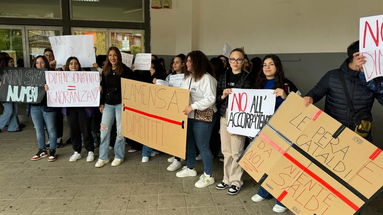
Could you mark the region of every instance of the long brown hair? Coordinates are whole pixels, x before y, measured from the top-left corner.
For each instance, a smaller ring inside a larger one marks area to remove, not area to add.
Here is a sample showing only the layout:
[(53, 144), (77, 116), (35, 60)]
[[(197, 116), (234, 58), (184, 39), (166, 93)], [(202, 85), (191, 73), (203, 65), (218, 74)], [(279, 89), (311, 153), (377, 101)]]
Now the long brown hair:
[[(274, 79), (275, 80), (275, 84), (273, 89), (280, 88), (284, 89), (283, 88), (285, 79), (284, 71), (281, 60), (280, 59), (277, 55), (273, 54), (268, 54), (270, 55), (267, 55), (263, 58), (262, 63), (264, 63), (266, 59), (270, 59), (273, 60), (274, 63), (276, 68), (276, 71)], [(262, 68), (260, 72), (259, 71), (255, 84), (255, 89), (263, 89), (264, 86), (267, 80)]]
[(189, 57), (191, 61), (193, 73), (192, 72), (187, 70), (185, 73), (185, 78), (192, 74), (192, 77), (196, 79), (196, 81), (200, 80), (204, 74), (208, 73), (211, 74), (212, 72), (212, 68), (208, 58), (207, 57), (204, 53), (198, 50), (194, 51), (192, 51), (187, 55), (186, 59), (187, 61)]
[(122, 58), (120, 50), (116, 47), (110, 47), (107, 52), (106, 60), (104, 64), (103, 71), (103, 75), (107, 76), (108, 75), (112, 72), (112, 65), (110, 62), (108, 57), (110, 52), (113, 50), (117, 55), (117, 63), (115, 71), (117, 75), (121, 75), (124, 69), (123, 68)]

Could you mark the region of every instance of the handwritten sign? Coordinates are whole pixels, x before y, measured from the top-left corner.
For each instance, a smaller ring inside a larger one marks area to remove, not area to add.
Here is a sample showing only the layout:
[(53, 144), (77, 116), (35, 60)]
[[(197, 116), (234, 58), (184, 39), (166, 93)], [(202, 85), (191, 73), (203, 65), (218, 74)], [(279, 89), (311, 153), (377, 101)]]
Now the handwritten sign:
[(256, 138), (248, 148), (239, 163), (255, 180), (262, 181), (262, 186), (292, 211), (297, 214), (354, 214), (367, 202), (382, 190), (383, 183), (380, 179), (383, 172), (383, 154), (381, 150), (335, 120), (319, 109), (312, 105), (306, 107), (302, 98), (292, 92), (276, 112), (265, 127), (261, 130)]
[(94, 47), (93, 36), (91, 35), (69, 35), (65, 36), (52, 36), (48, 38), (51, 44), (57, 64), (56, 65), (57, 68), (61, 68), (66, 62), (69, 57), (74, 56), (78, 58), (80, 63), (82, 67), (93, 67), (93, 64), (96, 63), (96, 56)]
[(155, 149), (181, 158), (185, 158), (186, 148), (187, 116), (182, 111), (189, 103), (189, 92), (188, 90), (150, 84), (126, 79), (122, 79), (122, 102), (123, 106), (122, 119), (122, 134), (127, 137)]
[(122, 61), (127, 67), (131, 68), (132, 67), (133, 57), (135, 57), (131, 54), (126, 53), (122, 52), (121, 53), (122, 57)]
[(366, 57), (366, 63), (363, 67), (364, 73), (367, 81), (368, 81), (380, 76), (383, 76), (383, 14), (378, 16), (364, 17), (360, 19), (360, 28), (359, 32), (360, 50), (361, 54)]
[(232, 89), (232, 92), (229, 96), (228, 102), (227, 129), (229, 133), (253, 137), (257, 134), (268, 121), (274, 113), (276, 98), (275, 94), (273, 94), (273, 90), (259, 90), (237, 89)]
[(172, 75), (169, 75), (168, 79), (169, 85), (170, 86), (172, 87), (181, 88), (181, 85), (183, 81), (185, 76), (183, 75), (185, 74), (176, 74)]
[(45, 83), (44, 70), (37, 69), (31, 68), (3, 68), (0, 72), (0, 101), (7, 102), (33, 103), (40, 103), (45, 96), (45, 92), (44, 87)]
[(151, 53), (138, 53), (136, 56), (134, 63), (134, 69), (137, 70), (150, 70), (151, 66)]
[(47, 83), (49, 89), (47, 92), (47, 103), (49, 107), (98, 107), (100, 99), (100, 77), (98, 72), (92, 72), (84, 71), (86, 72), (64, 71), (46, 71), (45, 75)]

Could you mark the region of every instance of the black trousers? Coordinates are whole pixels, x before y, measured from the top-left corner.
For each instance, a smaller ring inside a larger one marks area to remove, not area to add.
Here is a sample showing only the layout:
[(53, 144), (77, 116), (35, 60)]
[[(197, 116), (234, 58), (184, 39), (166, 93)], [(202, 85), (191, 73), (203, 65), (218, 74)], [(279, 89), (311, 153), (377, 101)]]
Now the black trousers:
[(93, 139), (91, 133), (91, 118), (87, 116), (87, 115), (84, 108), (79, 107), (75, 107), (73, 108), (69, 108), (69, 115), (70, 131), (71, 139), (73, 147), (73, 150), (79, 152), (77, 153), (81, 153), (82, 146), (82, 142), (84, 142), (84, 145), (87, 151), (91, 151), (94, 152), (94, 148)]

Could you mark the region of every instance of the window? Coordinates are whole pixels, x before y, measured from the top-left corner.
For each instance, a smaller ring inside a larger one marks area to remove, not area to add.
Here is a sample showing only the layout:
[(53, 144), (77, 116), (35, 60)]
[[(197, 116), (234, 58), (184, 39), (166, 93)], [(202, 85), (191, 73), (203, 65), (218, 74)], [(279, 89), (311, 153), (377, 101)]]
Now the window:
[(93, 37), (94, 42), (94, 46), (96, 49), (96, 55), (106, 55), (107, 48), (107, 37), (106, 39), (107, 34), (106, 30), (100, 29), (91, 29), (77, 28), (73, 28), (72, 31), (73, 35), (92, 35)]
[(116, 21), (139, 22), (144, 22), (144, 5), (143, 0), (131, 0), (127, 1), (113, 0), (71, 0), (72, 19), (77, 20)]
[(23, 40), (23, 36), (22, 29), (8, 29), (0, 27), (0, 51), (2, 52), (6, 52), (13, 58), (15, 62), (15, 66), (22, 66), (24, 65), (24, 61)]
[(122, 51), (125, 51), (130, 52), (133, 54), (141, 53), (144, 49), (143, 44), (143, 31), (133, 31), (133, 30), (129, 32), (119, 31), (112, 31), (110, 32), (111, 42), (111, 46), (114, 46), (118, 48)]
[(38, 3), (36, 1), (24, 0), (0, 0), (0, 17), (6, 17), (29, 18), (36, 18), (57, 19), (61, 19), (61, 0), (39, 0)]

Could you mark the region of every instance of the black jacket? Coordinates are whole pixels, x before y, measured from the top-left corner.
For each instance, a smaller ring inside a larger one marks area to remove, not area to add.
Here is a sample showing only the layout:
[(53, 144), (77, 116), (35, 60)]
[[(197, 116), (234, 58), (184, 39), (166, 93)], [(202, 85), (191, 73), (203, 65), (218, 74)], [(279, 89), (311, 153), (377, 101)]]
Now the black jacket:
[[(231, 69), (227, 69), (222, 75), (220, 75), (217, 85), (217, 90), (216, 103), (218, 111), (220, 115), (221, 116), (225, 116), (226, 111), (228, 104), (228, 97), (222, 100), (221, 97), (223, 93), (223, 90), (227, 88), (227, 77), (228, 73), (233, 71)], [(243, 71), (239, 74), (241, 75), (237, 82), (236, 81), (235, 86), (231, 87), (232, 88), (245, 88), (243, 89), (249, 88), (249, 81), (247, 77), (248, 73), (244, 71)]]
[(123, 64), (123, 72), (119, 75), (118, 75), (113, 72), (108, 73), (106, 76), (104, 72), (102, 74), (101, 88), (102, 87), (101, 99), (100, 103), (103, 104), (107, 103), (105, 104), (113, 105), (120, 104), (122, 100), (121, 97), (121, 78), (123, 78), (132, 79), (133, 75), (133, 74), (132, 70)]
[(325, 112), (344, 125), (353, 130), (355, 126), (353, 126), (351, 109), (348, 105), (345, 95), (340, 73), (342, 73), (351, 99), (356, 112), (363, 110), (368, 111), (370, 114), (374, 101), (376, 97), (380, 103), (383, 104), (383, 94), (375, 94), (366, 87), (361, 84), (358, 78), (359, 71), (354, 71), (349, 68), (346, 60), (339, 69), (332, 70), (326, 73), (316, 85), (307, 95), (313, 98), (314, 103), (318, 102), (322, 97), (326, 96), (325, 107)]

